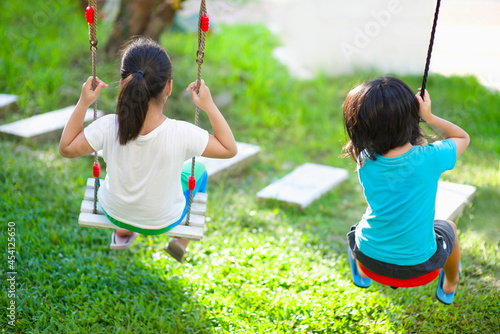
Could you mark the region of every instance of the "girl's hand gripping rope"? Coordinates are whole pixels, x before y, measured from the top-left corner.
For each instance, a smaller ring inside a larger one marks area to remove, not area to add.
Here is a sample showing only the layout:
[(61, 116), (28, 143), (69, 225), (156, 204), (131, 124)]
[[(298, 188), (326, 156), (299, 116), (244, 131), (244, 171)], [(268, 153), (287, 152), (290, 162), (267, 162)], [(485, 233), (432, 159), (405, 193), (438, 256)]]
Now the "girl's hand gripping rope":
[(83, 106), (81, 107), (87, 108), (96, 100), (100, 93), (103, 87), (104, 88), (109, 86), (98, 78), (96, 78), (96, 86), (95, 90), (92, 89), (93, 83), (93, 78), (92, 76), (87, 79), (87, 81), (82, 85), (82, 89), (80, 98), (79, 103)]
[(205, 80), (201, 80), (201, 82), (198, 95), (196, 92), (197, 88), (197, 81), (193, 82), (187, 87), (186, 91), (192, 91), (192, 98), (194, 103), (200, 108), (206, 112), (209, 112), (215, 105), (211, 95), (210, 90), (205, 84)]

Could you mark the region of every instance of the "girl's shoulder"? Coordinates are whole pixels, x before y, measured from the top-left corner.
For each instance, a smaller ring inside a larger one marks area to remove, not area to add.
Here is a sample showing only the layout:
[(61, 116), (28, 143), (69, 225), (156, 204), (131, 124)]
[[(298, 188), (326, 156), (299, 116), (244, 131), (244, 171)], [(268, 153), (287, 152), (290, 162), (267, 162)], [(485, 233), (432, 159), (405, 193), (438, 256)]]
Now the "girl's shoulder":
[(117, 128), (118, 124), (117, 119), (117, 115), (115, 114), (107, 114), (103, 116), (92, 122), (86, 127), (86, 131), (92, 131), (107, 132), (111, 130), (112, 131)]
[(181, 132), (190, 132), (194, 131), (196, 132), (202, 130), (201, 128), (191, 123), (186, 121), (168, 118), (165, 122), (167, 127), (174, 129)]
[(105, 124), (110, 124), (117, 123), (117, 114), (111, 113), (113, 114), (107, 114), (101, 117), (94, 121), (95, 122), (99, 122)]

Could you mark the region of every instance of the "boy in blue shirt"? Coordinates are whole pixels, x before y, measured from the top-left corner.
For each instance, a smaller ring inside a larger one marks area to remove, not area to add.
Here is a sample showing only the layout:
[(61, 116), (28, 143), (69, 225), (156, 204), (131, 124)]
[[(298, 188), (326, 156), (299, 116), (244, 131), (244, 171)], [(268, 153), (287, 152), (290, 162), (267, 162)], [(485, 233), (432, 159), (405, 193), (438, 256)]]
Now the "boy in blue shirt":
[[(437, 186), (441, 173), (454, 168), (457, 159), (467, 147), (470, 139), (467, 133), (459, 127), (431, 113), (431, 100), (426, 90), (423, 100), (419, 94), (415, 95), (405, 83), (395, 78), (383, 77), (364, 83), (350, 91), (343, 105), (344, 123), (350, 139), (344, 147), (344, 151), (358, 163), (358, 174), (368, 206), (360, 222), (353, 227), (348, 235), (350, 260), (358, 262), (375, 274), (398, 279), (409, 279), (416, 278), (443, 267), (438, 288), (438, 299), (447, 304), (452, 302), (460, 274), (460, 251), (455, 223), (448, 221), (434, 220)], [(423, 138), (419, 124), (420, 118), (440, 134), (444, 139), (425, 146), (419, 146)], [(360, 286), (368, 286), (370, 281), (356, 264), (352, 269), (354, 278), (358, 274)]]

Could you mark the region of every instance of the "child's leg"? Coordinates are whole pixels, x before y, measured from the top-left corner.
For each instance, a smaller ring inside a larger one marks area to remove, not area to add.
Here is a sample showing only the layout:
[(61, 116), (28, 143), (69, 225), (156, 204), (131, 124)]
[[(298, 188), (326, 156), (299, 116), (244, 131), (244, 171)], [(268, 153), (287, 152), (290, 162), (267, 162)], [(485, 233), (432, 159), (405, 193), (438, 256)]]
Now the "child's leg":
[[(132, 235), (134, 233), (131, 231), (126, 229), (120, 228), (115, 229), (115, 230), (113, 234), (119, 237), (127, 237)], [(119, 222), (118, 221), (110, 216), (104, 211), (105, 216), (106, 216), (113, 224), (114, 222), (116, 226)]]
[(356, 260), (356, 264), (358, 272), (362, 278), (369, 278), (363, 271), (360, 267), (359, 263), (360, 262)]
[[(354, 232), (357, 225), (358, 224), (356, 224), (352, 226), (350, 231), (347, 235), (348, 244), (350, 249), (353, 244), (354, 246)], [(352, 259), (355, 260), (357, 271), (362, 278), (369, 278), (363, 271), (360, 267), (360, 262), (356, 259), (354, 257), (354, 253), (352, 253)]]
[(458, 284), (459, 280), (460, 249), (458, 238), (456, 225), (450, 221), (445, 221), (452, 226), (455, 236), (455, 242), (454, 247), (451, 254), (448, 258), (443, 268), (445, 275), (443, 286), (443, 291), (446, 293), (450, 293), (454, 292)]
[(130, 236), (133, 232), (125, 229), (116, 229), (115, 232), (117, 236), (122, 237), (126, 237)]
[(185, 248), (187, 248), (188, 245), (190, 240), (186, 239), (179, 238), (175, 238), (175, 240)]

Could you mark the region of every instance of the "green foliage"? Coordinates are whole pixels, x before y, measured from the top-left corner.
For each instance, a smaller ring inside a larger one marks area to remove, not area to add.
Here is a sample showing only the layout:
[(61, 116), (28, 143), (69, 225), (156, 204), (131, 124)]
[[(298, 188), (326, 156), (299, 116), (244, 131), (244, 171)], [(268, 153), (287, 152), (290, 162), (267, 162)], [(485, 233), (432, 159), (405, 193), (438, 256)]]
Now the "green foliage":
[[(345, 234), (365, 210), (365, 202), (354, 171), (347, 181), (303, 211), (274, 202), (257, 202), (254, 193), (307, 160), (354, 170), (355, 166), (349, 159), (339, 159), (344, 139), (340, 106), (349, 89), (357, 83), (380, 74), (374, 73), (332, 78), (321, 75), (311, 81), (296, 81), (271, 55), (277, 41), (263, 26), (226, 27), (208, 36), (203, 75), (214, 96), (227, 92), (233, 101), (223, 110), (239, 141), (259, 144), (263, 149), (260, 159), (239, 176), (209, 184), (208, 229), (203, 241), (190, 244), (187, 262), (183, 267), (162, 252), (167, 238), (140, 236), (128, 252), (109, 250), (110, 231), (78, 227), (77, 220), (85, 180), (91, 173), (92, 158), (68, 160), (58, 156), (56, 141), (37, 146), (8, 141), (0, 142), (0, 249), (6, 249), (7, 221), (16, 222), (17, 278), (17, 321), (14, 333), (407, 333), (495, 333), (500, 331), (499, 313), (500, 264), (498, 206), (500, 195), (498, 180), (500, 151), (498, 142), (500, 95), (486, 90), (473, 78), (431, 76), (428, 83), (435, 113), (461, 125), (471, 134), (472, 143), (453, 172), (444, 175), (444, 180), (472, 184), (478, 187), (477, 196), (458, 221), (464, 273), (453, 306), (443, 306), (434, 297), (436, 282), (424, 287), (393, 290), (375, 283), (366, 290), (356, 288), (351, 282), (347, 260)], [(7, 45), (0, 49), (0, 91), (20, 94), (21, 112), (10, 120), (66, 106), (77, 101), (81, 85), (90, 72), (86, 22), (73, 0), (57, 0), (47, 8), (47, 1), (5, 2), (0, 3), (0, 27)], [(169, 32), (160, 40), (174, 61), (174, 92), (167, 105), (168, 116), (191, 121), (194, 113), (192, 102), (183, 90), (196, 76), (196, 35)], [(111, 85), (99, 99), (99, 108), (113, 113), (119, 77), (118, 62), (99, 59), (98, 76)], [(0, 297), (0, 306), (5, 313), (8, 300), (5, 282)], [(420, 85), (420, 77), (402, 77), (412, 88)], [(104, 26), (99, 37), (103, 46), (108, 27)], [(6, 316), (1, 316), (0, 325), (9, 331)], [(0, 269), (6, 272), (6, 256), (4, 252)], [(202, 126), (208, 127), (207, 118), (201, 115)], [(39, 18), (37, 12), (48, 14), (48, 19)]]

